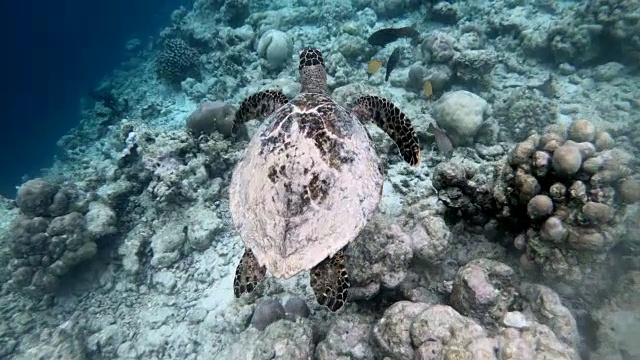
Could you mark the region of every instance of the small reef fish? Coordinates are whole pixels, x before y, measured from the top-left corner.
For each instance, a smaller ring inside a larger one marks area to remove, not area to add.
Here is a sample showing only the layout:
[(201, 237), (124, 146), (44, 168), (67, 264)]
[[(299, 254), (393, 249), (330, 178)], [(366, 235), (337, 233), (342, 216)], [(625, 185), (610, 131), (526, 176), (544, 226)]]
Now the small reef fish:
[(390, 75), (393, 70), (399, 62), (400, 58), (400, 48), (398, 47), (396, 48), (395, 48), (390, 56), (386, 66), (386, 70), (385, 81), (388, 81)]
[(382, 64), (383, 63), (379, 60), (373, 59), (369, 61), (367, 69), (367, 74), (370, 76), (381, 68)]
[(384, 28), (376, 31), (369, 36), (368, 41), (371, 45), (383, 46), (396, 40), (402, 37), (416, 38), (420, 33), (413, 28), (409, 26), (406, 27), (396, 28)]
[(453, 150), (453, 145), (451, 141), (444, 131), (435, 126), (431, 123), (428, 127), (427, 131), (432, 134), (433, 134), (435, 138), (436, 146), (439, 152), (444, 155), (447, 160), (451, 157)]
[(430, 99), (433, 98), (433, 90), (431, 82), (428, 80), (424, 82), (423, 86), (423, 90), (426, 97)]
[(541, 84), (536, 86), (529, 86), (530, 88), (539, 90), (542, 94), (544, 96), (552, 99), (557, 97), (557, 81), (553, 75), (549, 74), (548, 78)]

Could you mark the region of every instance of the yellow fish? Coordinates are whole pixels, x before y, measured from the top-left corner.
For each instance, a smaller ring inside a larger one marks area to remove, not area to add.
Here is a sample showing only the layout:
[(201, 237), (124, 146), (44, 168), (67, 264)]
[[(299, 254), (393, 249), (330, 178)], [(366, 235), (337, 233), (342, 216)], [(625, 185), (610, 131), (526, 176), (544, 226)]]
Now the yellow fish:
[(371, 59), (368, 64), (367, 71), (368, 75), (371, 75), (381, 68), (382, 64), (380, 60)]
[(431, 98), (433, 97), (433, 90), (431, 82), (427, 80), (427, 81), (424, 82), (423, 86), (423, 90), (426, 97), (430, 99)]

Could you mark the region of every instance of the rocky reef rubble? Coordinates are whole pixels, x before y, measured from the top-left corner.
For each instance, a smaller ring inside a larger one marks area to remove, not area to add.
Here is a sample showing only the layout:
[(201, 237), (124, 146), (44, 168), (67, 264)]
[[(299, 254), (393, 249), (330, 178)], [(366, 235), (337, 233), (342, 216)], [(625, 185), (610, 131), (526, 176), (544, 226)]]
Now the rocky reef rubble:
[(238, 341), (220, 353), (221, 358), (248, 359), (267, 359), (275, 357), (286, 359), (310, 358), (327, 359), (347, 358), (358, 359), (390, 358), (397, 359), (433, 359), (456, 358), (492, 359), (550, 358), (557, 359), (579, 359), (577, 351), (579, 337), (575, 321), (569, 310), (563, 306), (557, 294), (547, 287), (518, 281), (513, 269), (506, 265), (489, 259), (477, 259), (461, 268), (455, 278), (449, 305), (432, 302), (416, 302), (403, 300), (392, 303), (379, 317), (351, 312), (323, 320), (313, 315), (310, 320), (303, 316), (285, 317), (285, 309), (276, 300), (260, 300), (253, 311), (251, 323), (256, 319), (271, 319), (269, 323), (249, 327), (236, 335)]
[(622, 276), (612, 290), (612, 296), (604, 302), (603, 306), (596, 310), (592, 315), (593, 321), (590, 328), (591, 338), (598, 339), (591, 346), (594, 351), (594, 358), (603, 359), (619, 359), (632, 358), (640, 352), (640, 347), (637, 341), (640, 331), (640, 314), (639, 310), (640, 288), (640, 272), (632, 271)]
[[(146, 127), (125, 123), (122, 127), (127, 139), (125, 149), (121, 152), (117, 169), (112, 170), (116, 181), (100, 189), (112, 202), (128, 207), (142, 205), (147, 214), (129, 219), (128, 232), (117, 250), (123, 257), (124, 270), (131, 275), (139, 276), (152, 269), (171, 267), (186, 254), (192, 251), (200, 252), (208, 249), (222, 233), (228, 222), (228, 216), (219, 210), (226, 205), (226, 199), (221, 199), (221, 193), (229, 177), (228, 171), (236, 160), (239, 144), (232, 142), (228, 134), (222, 135), (216, 121), (228, 119), (226, 105), (206, 104), (187, 118), (187, 130), (162, 133), (152, 131)], [(226, 243), (218, 242), (220, 253), (226, 253)], [(170, 207), (177, 211), (161, 211), (157, 209)]]
[(44, 330), (39, 339), (39, 345), (33, 347), (21, 354), (15, 357), (16, 360), (51, 359), (63, 359), (84, 360), (89, 358), (85, 349), (84, 338), (81, 330), (72, 322), (65, 322), (58, 327), (52, 330)]

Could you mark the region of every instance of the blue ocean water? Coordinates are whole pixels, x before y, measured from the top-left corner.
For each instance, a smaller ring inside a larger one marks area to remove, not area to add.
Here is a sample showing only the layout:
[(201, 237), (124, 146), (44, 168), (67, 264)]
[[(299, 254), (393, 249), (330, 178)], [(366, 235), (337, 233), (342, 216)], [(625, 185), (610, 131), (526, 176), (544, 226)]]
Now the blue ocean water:
[(118, 66), (123, 59), (126, 41), (135, 37), (142, 39), (159, 34), (159, 30), (168, 23), (170, 13), (181, 6), (191, 7), (192, 0), (179, 0), (137, 1), (120, 0), (101, 2), (66, 0), (57, 2), (27, 1), (4, 1), (0, 6), (0, 27), (3, 34), (4, 91), (1, 99), (3, 112), (0, 136), (0, 162), (2, 169), (0, 179), (0, 194), (11, 197), (15, 196), (15, 187), (21, 183), (23, 176), (33, 177), (38, 175), (40, 169), (51, 165), (56, 149), (56, 141), (78, 122), (79, 101), (104, 76)]

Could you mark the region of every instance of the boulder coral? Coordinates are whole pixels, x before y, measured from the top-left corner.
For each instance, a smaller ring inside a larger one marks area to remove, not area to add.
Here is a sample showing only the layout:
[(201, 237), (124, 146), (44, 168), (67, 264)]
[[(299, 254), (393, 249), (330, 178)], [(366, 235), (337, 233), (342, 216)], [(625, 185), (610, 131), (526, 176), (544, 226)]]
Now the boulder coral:
[[(567, 267), (561, 266), (556, 262), (577, 260), (585, 265), (599, 262), (601, 258), (594, 254), (606, 254), (617, 242), (618, 223), (627, 211), (626, 205), (637, 199), (631, 194), (637, 180), (632, 170), (633, 160), (630, 155), (621, 149), (616, 148), (606, 139), (607, 145), (594, 145), (595, 140), (610, 137), (604, 132), (598, 132), (590, 121), (581, 119), (571, 123), (566, 130), (555, 125), (547, 127), (541, 136), (536, 134), (515, 146), (501, 175), (502, 183), (494, 188), (495, 199), (504, 199), (502, 206), (508, 207), (506, 214), (519, 214), (518, 208), (526, 209), (530, 221), (523, 231), (526, 240), (525, 257), (542, 267), (543, 272), (550, 277), (579, 282), (582, 276), (573, 270), (565, 274), (557, 269)], [(582, 253), (586, 250), (594, 253)]]
[(271, 69), (279, 69), (287, 65), (293, 51), (293, 43), (287, 34), (278, 30), (272, 29), (264, 33), (257, 44), (257, 51), (260, 57), (266, 60), (267, 67)]
[(445, 205), (463, 215), (466, 220), (481, 225), (496, 221), (514, 234), (514, 248), (522, 252), (520, 261), (527, 269), (537, 265), (547, 279), (586, 288), (590, 286), (585, 280), (597, 277), (585, 274), (597, 272), (600, 264), (604, 274), (606, 254), (624, 238), (624, 221), (640, 199), (640, 180), (634, 170), (638, 162), (633, 156), (613, 143), (610, 135), (597, 129), (589, 120), (573, 121), (567, 128), (555, 124), (546, 127), (541, 134), (533, 134), (513, 147), (503, 162), (496, 163), (494, 175), (470, 177), (461, 165), (452, 161), (441, 163), (434, 169), (433, 184)]
[(108, 206), (98, 201), (90, 201), (82, 197), (80, 193), (71, 188), (55, 184), (44, 179), (38, 178), (26, 182), (19, 188), (16, 200), (20, 213), (11, 226), (12, 243), (11, 248), (13, 257), (10, 263), (11, 278), (10, 284), (30, 296), (39, 297), (53, 292), (58, 286), (60, 278), (78, 264), (93, 257), (97, 252), (97, 241), (101, 238), (115, 233), (117, 220), (114, 211)]
[(488, 106), (487, 101), (475, 94), (468, 91), (460, 90), (446, 93), (435, 103), (433, 110), (433, 116), (439, 127), (446, 131), (454, 145), (469, 144), (473, 144), (473, 139), (483, 123)]
[(234, 107), (223, 102), (219, 101), (210, 101), (208, 100), (201, 103), (198, 107), (186, 120), (187, 129), (196, 136), (202, 134), (208, 135), (216, 131), (224, 136), (228, 137), (232, 135), (233, 119), (235, 112)]

